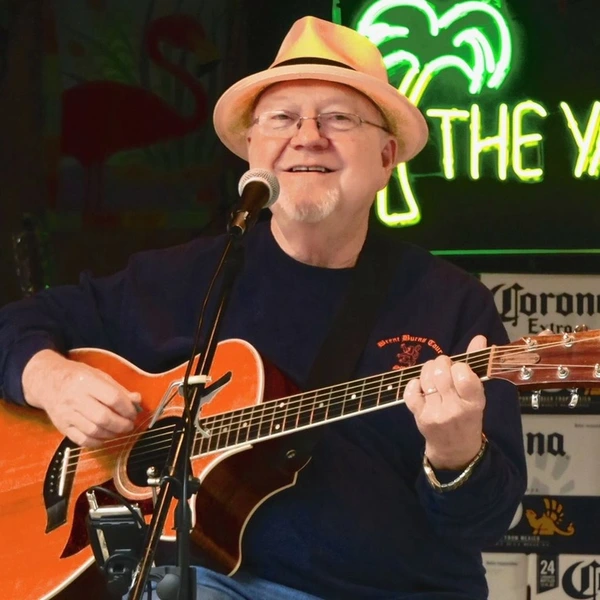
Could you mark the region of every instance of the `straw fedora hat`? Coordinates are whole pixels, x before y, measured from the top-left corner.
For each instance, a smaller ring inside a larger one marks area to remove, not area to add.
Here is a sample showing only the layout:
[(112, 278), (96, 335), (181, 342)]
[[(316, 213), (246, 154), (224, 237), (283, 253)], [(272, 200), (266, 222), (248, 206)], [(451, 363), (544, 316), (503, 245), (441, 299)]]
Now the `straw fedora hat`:
[(391, 131), (399, 142), (398, 162), (405, 162), (420, 152), (427, 142), (428, 132), (426, 121), (419, 110), (402, 94), (388, 82), (387, 72), (380, 51), (370, 40), (352, 29), (310, 16), (295, 22), (283, 41), (275, 60), (269, 68), (240, 80), (225, 91), (216, 104), (213, 117), (216, 133), (227, 148), (242, 158), (247, 159), (246, 134), (257, 97), (269, 86), (279, 82), (312, 79), (344, 84), (365, 94), (381, 111)]

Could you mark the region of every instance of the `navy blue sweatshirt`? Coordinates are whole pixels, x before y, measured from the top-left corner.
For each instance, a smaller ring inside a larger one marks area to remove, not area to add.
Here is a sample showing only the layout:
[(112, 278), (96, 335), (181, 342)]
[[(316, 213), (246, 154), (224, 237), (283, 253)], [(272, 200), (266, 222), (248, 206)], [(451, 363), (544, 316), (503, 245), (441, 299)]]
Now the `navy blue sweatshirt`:
[[(421, 468), (424, 442), (407, 407), (399, 405), (326, 425), (309, 464), (300, 473), (296, 485), (269, 498), (252, 516), (244, 537), (244, 571), (329, 599), (351, 599), (482, 600), (488, 597), (480, 551), (505, 533), (525, 489), (526, 473), (519, 406), (515, 388), (506, 382), (487, 382), (484, 430), (491, 444), (471, 478), (460, 489), (440, 495), (427, 482)], [(0, 310), (0, 397), (22, 404), (21, 370), (34, 353), (48, 347), (64, 352), (79, 346), (110, 349), (148, 372), (161, 372), (188, 360), (198, 313), (216, 262), (224, 247), (224, 237), (199, 239), (178, 247), (135, 254), (124, 271), (99, 280), (83, 273), (79, 285), (56, 287)], [(259, 224), (247, 235), (245, 266), (236, 283), (220, 338), (243, 338), (301, 387), (352, 275), (352, 269), (328, 269), (301, 264), (284, 253), (273, 239), (268, 223)], [(484, 334), (491, 345), (508, 342), (490, 293), (476, 278), (414, 246), (398, 244), (399, 259), (385, 304), (367, 343), (356, 374), (360, 377), (415, 365), (441, 354), (462, 354), (475, 334)]]

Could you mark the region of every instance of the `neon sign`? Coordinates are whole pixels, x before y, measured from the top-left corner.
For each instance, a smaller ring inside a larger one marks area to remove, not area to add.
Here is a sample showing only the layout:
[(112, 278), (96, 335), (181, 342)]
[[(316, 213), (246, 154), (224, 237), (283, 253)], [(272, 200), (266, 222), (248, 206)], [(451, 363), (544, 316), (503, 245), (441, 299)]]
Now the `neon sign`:
[[(473, 180), (481, 179), (481, 158), (494, 156), (494, 175), (503, 182), (510, 177), (526, 183), (538, 183), (544, 180), (544, 134), (538, 129), (549, 114), (549, 109), (536, 100), (528, 99), (511, 106), (502, 102), (495, 108), (494, 127), (490, 127), (489, 100), (493, 93), (495, 98), (513, 70), (515, 41), (508, 19), (500, 9), (500, 0), (466, 0), (457, 2), (440, 15), (427, 0), (377, 0), (360, 11), (356, 20), (355, 29), (372, 40), (381, 50), (391, 80), (416, 106), (420, 106), (432, 81), (445, 71), (459, 75), (458, 95), (482, 96), (482, 102), (474, 102), (468, 107), (428, 107), (423, 109), (430, 121), (432, 133), (439, 137), (439, 155), (443, 178), (453, 181), (458, 176), (459, 166), (456, 159), (457, 135), (469, 142), (467, 174)], [(561, 102), (557, 109), (562, 113), (576, 156), (573, 168), (573, 177), (600, 178), (600, 101), (595, 101), (587, 118), (576, 116), (567, 102)], [(405, 209), (395, 212), (391, 207), (389, 186), (377, 194), (376, 211), (381, 222), (391, 227), (414, 225), (420, 221), (421, 213), (407, 164), (399, 164), (396, 174)]]

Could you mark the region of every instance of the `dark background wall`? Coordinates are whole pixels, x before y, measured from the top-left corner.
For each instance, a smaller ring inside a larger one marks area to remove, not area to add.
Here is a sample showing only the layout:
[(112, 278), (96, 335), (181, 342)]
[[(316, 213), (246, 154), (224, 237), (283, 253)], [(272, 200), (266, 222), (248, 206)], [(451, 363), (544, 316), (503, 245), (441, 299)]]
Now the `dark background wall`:
[[(131, 253), (145, 248), (165, 246), (189, 240), (193, 236), (222, 231), (228, 206), (235, 201), (237, 181), (246, 168), (242, 161), (219, 148), (208, 118), (199, 136), (188, 135), (187, 142), (206, 146), (206, 157), (193, 176), (219, 179), (208, 191), (202, 190), (181, 211), (171, 187), (161, 196), (160, 187), (167, 177), (178, 180), (187, 194), (191, 188), (183, 181), (193, 166), (187, 163), (178, 172), (167, 164), (169, 157), (182, 150), (173, 143), (151, 148), (159, 158), (157, 170), (166, 174), (151, 195), (151, 184), (140, 182), (140, 206), (119, 205), (122, 191), (105, 183), (103, 206), (88, 212), (82, 197), (84, 171), (78, 163), (60, 155), (61, 123), (60, 102), (63, 91), (88, 79), (111, 79), (113, 74), (105, 68), (99, 75), (98, 63), (113, 58), (127, 60), (127, 53), (117, 57), (119, 39), (105, 38), (115, 51), (108, 57), (96, 51), (103, 35), (111, 34), (110, 24), (129, 26), (132, 47), (140, 38), (139, 21), (152, 11), (152, 18), (187, 11), (203, 18), (207, 37), (220, 46), (219, 63), (208, 77), (202, 79), (209, 95), (209, 113), (220, 93), (235, 80), (269, 65), (292, 22), (308, 13), (328, 19), (332, 14), (329, 0), (294, 0), (283, 3), (272, 0), (243, 0), (191, 2), (187, 0), (130, 0), (126, 5), (108, 0), (0, 0), (0, 127), (3, 132), (0, 143), (0, 305), (47, 284), (75, 282), (81, 269), (90, 269), (97, 275), (108, 274), (122, 267)], [(151, 211), (142, 204), (147, 196), (149, 201), (156, 196)], [(111, 166), (118, 169), (120, 156), (111, 156)], [(126, 166), (136, 166), (136, 156), (129, 161), (124, 151)], [(159, 83), (166, 85), (158, 71), (151, 73)], [(127, 20), (118, 11), (125, 5), (129, 11)], [(186, 56), (185, 66), (192, 72), (193, 65)], [(168, 55), (183, 61), (183, 53)], [(175, 98), (189, 111), (181, 97)], [(127, 128), (127, 118), (123, 117), (122, 126)]]
[[(119, 205), (123, 190), (108, 187), (104, 192), (112, 209), (89, 215), (77, 203), (83, 173), (78, 165), (60, 157), (60, 96), (73, 83), (73, 54), (91, 48), (83, 37), (65, 44), (65, 35), (81, 25), (82, 35), (87, 33), (83, 17), (65, 23), (64, 15), (81, 15), (85, 9), (100, 23), (110, 22), (116, 7), (126, 6), (106, 0), (0, 0), (0, 126), (3, 132), (0, 142), (0, 305), (23, 294), (29, 288), (74, 281), (84, 267), (100, 275), (121, 268), (132, 251), (173, 244), (194, 236), (222, 231), (227, 208), (235, 199), (235, 184), (246, 165), (219, 149), (207, 121), (198, 137), (190, 139), (198, 146), (205, 142), (221, 157), (216, 169), (209, 163), (197, 166), (210, 175), (220, 173), (218, 180), (181, 209), (170, 190), (162, 194), (156, 185), (152, 213), (142, 203), (151, 184), (140, 181), (141, 214)], [(483, 240), (489, 248), (600, 247), (596, 237), (600, 220), (599, 179), (574, 180), (571, 173), (573, 143), (556, 108), (561, 99), (569, 102), (583, 120), (595, 100), (600, 100), (600, 39), (597, 33), (600, 5), (596, 0), (521, 0), (508, 2), (514, 23), (526, 33), (521, 39), (519, 70), (503, 100), (512, 105), (526, 97), (540, 101), (553, 112), (545, 124), (546, 175), (543, 184), (501, 183), (487, 176), (474, 183), (464, 174), (451, 183), (431, 176), (418, 182), (423, 218), (420, 225), (391, 232), (434, 250), (482, 247)], [(203, 82), (210, 88), (211, 102), (233, 81), (270, 64), (285, 33), (297, 18), (309, 14), (331, 19), (331, 0), (230, 0), (221, 20), (208, 25), (207, 37), (221, 44), (221, 62)], [(449, 258), (471, 271), (597, 272), (600, 255), (455, 256)], [(131, 11), (159, 16), (197, 6), (206, 21), (206, 9), (225, 5), (214, 0), (186, 5), (186, 0), (137, 0), (126, 3)], [(361, 3), (356, 0), (338, 0), (343, 22), (350, 24)], [(415, 173), (439, 169), (438, 159), (429, 152), (415, 162)], [(137, 163), (125, 152), (110, 163), (112, 169)], [(182, 148), (173, 144), (156, 147), (156, 155), (177, 154)], [(90, 28), (100, 41), (109, 28)], [(92, 77), (88, 63), (77, 75)], [(141, 33), (132, 26), (131, 39), (141, 39)], [(186, 215), (193, 212), (197, 218), (186, 222)], [(465, 97), (462, 104), (467, 107), (473, 100)], [(179, 184), (186, 174), (177, 172)]]

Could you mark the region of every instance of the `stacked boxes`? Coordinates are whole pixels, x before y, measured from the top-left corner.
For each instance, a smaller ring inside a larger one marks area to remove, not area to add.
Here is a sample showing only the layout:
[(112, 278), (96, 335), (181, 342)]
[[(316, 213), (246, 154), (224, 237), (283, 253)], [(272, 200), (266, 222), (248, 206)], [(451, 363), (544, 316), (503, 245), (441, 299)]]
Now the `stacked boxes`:
[[(577, 599), (600, 599), (600, 414), (523, 414), (523, 430), (528, 469), (528, 485), (527, 492), (508, 532), (484, 557), (490, 591), (490, 600)], [(591, 410), (596, 410), (595, 397), (587, 398)]]
[[(600, 390), (578, 390), (579, 402), (574, 410), (567, 407), (572, 394), (570, 390), (543, 390), (539, 397), (540, 410), (531, 408), (531, 394), (521, 393), (524, 441), (528, 470), (528, 485), (526, 494), (509, 530), (498, 543), (484, 553), (491, 600), (560, 600), (579, 599), (600, 600)], [(482, 275), (482, 280), (492, 291), (511, 340), (538, 334), (547, 326), (556, 333), (573, 332), (576, 326), (585, 323), (589, 329), (600, 329), (600, 277), (508, 274), (504, 275)]]
[(484, 563), (487, 573), (489, 589), (489, 600), (563, 600), (576, 599), (597, 600), (600, 596), (600, 555), (563, 554), (559, 555), (499, 553), (484, 553)]

